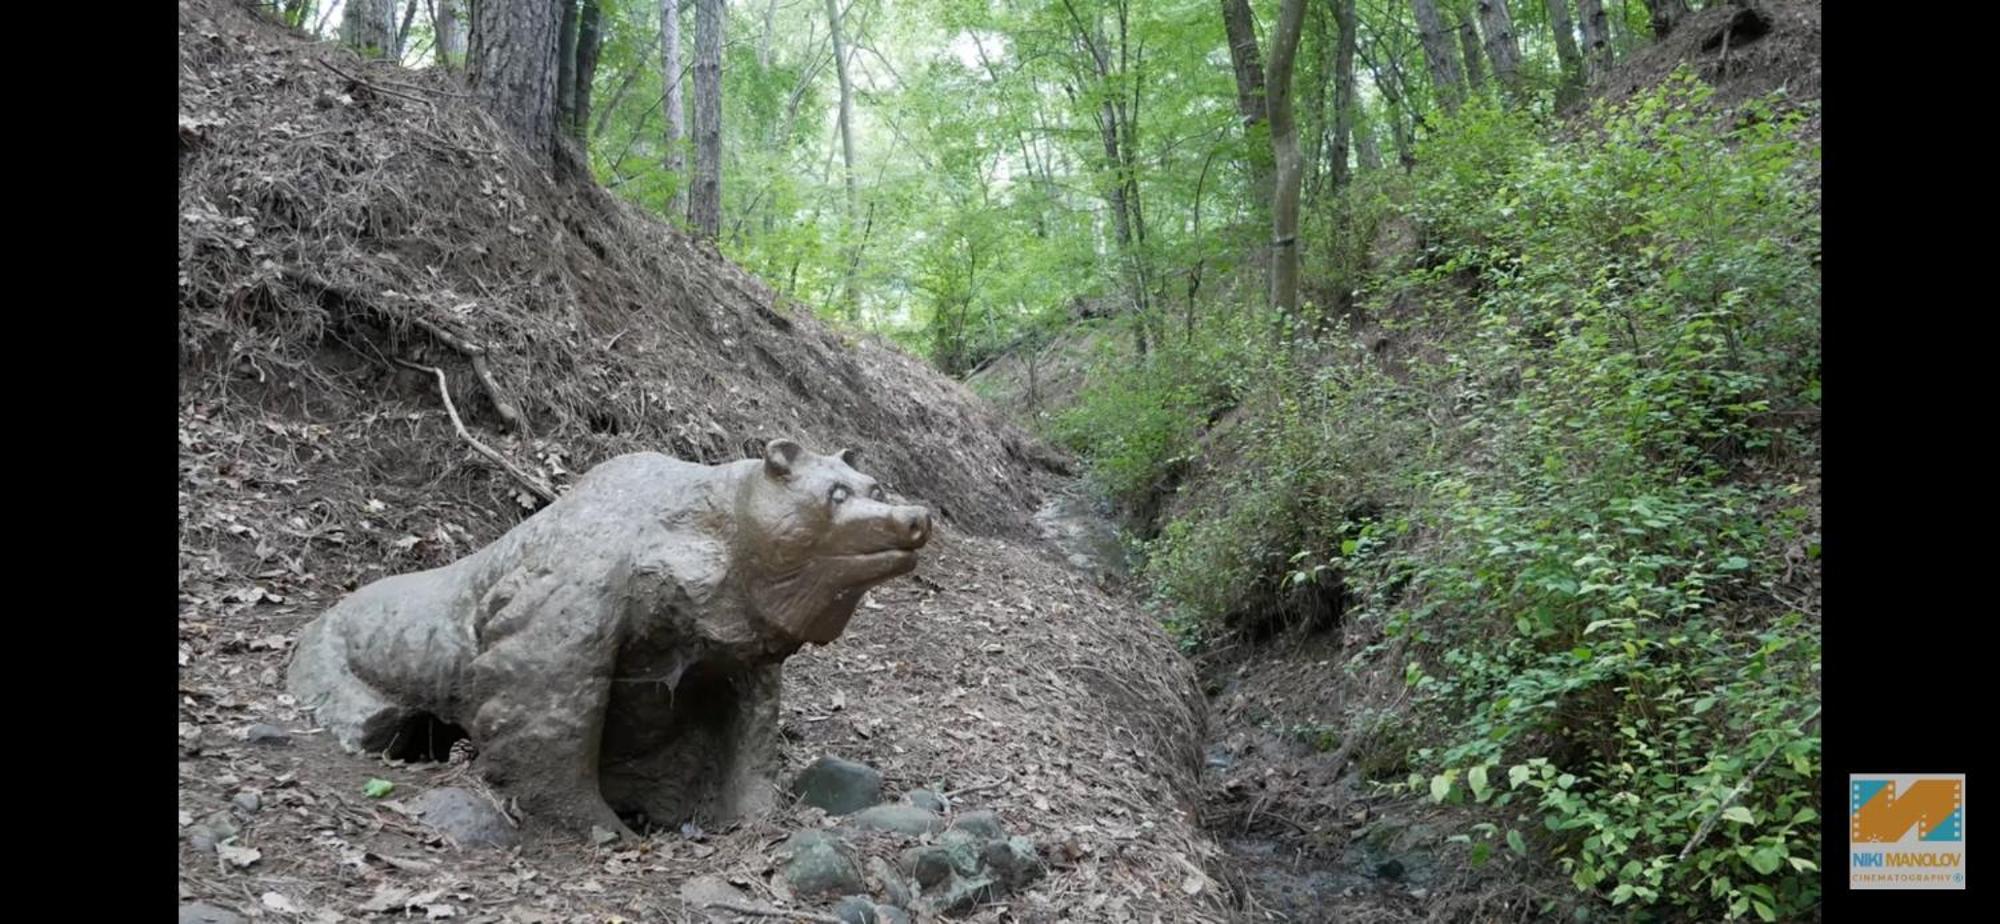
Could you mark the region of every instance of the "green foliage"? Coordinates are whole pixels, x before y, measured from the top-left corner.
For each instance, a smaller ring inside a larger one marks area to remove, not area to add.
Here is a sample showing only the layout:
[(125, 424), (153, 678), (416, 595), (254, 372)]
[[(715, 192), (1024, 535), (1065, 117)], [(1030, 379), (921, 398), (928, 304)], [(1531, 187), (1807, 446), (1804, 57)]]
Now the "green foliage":
[[(1185, 636), (1228, 617), (1294, 611), (1338, 587), (1351, 619), (1371, 621), (1404, 644), (1418, 736), (1384, 737), (1361, 753), (1375, 777), (1407, 763), (1411, 788), (1507, 821), (1466, 836), (1480, 862), (1512, 857), (1556, 864), (1579, 887), (1615, 905), (1671, 905), (1702, 918), (1794, 919), (1819, 901), (1819, 625), (1768, 591), (1809, 514), (1799, 477), (1812, 464), (1819, 393), (1818, 212), (1804, 177), (1819, 154), (1791, 140), (1794, 116), (1779, 116), (1777, 100), (1747, 106), (1731, 126), (1719, 125), (1704, 86), (1683, 72), (1654, 92), (1594, 113), (1580, 137), (1553, 142), (1529, 115), (1472, 102), (1424, 143), (1416, 175), (1372, 204), (1358, 186), (1325, 214), (1329, 233), (1373, 234), (1390, 200), (1423, 230), (1408, 266), (1365, 267), (1355, 246), (1328, 241), (1318, 252), (1319, 273), (1362, 290), (1362, 315), (1412, 347), (1391, 369), (1336, 324), (1280, 347), (1259, 334), (1255, 311), (1234, 325), (1204, 324), (1190, 346), (1111, 370), (1090, 387), (1058, 431), (1127, 499), (1150, 490), (1200, 446), (1209, 477), (1201, 494), (1169, 509), (1144, 570)], [(1211, 431), (1214, 409), (1238, 408)]]

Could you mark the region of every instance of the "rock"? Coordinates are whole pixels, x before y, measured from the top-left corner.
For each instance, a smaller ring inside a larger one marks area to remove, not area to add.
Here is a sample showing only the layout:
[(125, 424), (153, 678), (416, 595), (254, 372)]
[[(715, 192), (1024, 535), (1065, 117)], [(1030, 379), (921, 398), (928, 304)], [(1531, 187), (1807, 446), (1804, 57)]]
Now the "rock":
[(875, 908), (878, 924), (911, 924), (911, 919), (908, 913), (899, 907), (879, 903)]
[(1378, 877), (1394, 881), (1402, 879), (1405, 874), (1404, 864), (1399, 860), (1391, 859), (1377, 865), (1374, 872)]
[(960, 877), (953, 879), (949, 888), (936, 898), (931, 900), (933, 907), (942, 912), (953, 913), (964, 911), (991, 895), (994, 884), (992, 879), (982, 876)]
[(261, 799), (256, 791), (245, 791), (237, 793), (231, 800), (233, 805), (247, 813), (256, 813), (261, 807)]
[(820, 831), (804, 831), (793, 835), (785, 846), (791, 857), (784, 865), (784, 874), (794, 893), (804, 895), (819, 894), (831, 892), (846, 893), (862, 892), (865, 887), (860, 870), (851, 855), (851, 849), (837, 838)]
[(951, 854), (946, 848), (934, 845), (909, 848), (904, 851), (901, 858), (903, 867), (922, 888), (929, 889), (950, 878), (954, 872)]
[(851, 895), (842, 899), (832, 912), (846, 924), (878, 924), (878, 916), (875, 909), (875, 905), (864, 896)]
[(889, 900), (889, 904), (901, 907), (909, 907), (912, 903), (913, 899), (909, 886), (882, 857), (871, 857), (867, 864), (868, 874), (880, 883), (884, 892)]
[(290, 733), (281, 727), (265, 723), (258, 723), (250, 726), (246, 732), (245, 739), (248, 743), (272, 746), (288, 744), (291, 738)]
[(425, 824), (445, 834), (461, 847), (506, 847), (516, 842), (516, 832), (512, 824), (491, 801), (463, 788), (445, 787), (426, 791), (411, 802)]
[(843, 815), (863, 810), (881, 801), (882, 778), (879, 772), (863, 764), (830, 756), (822, 756), (798, 775), (792, 788), (802, 801), (836, 815)]
[(245, 919), (235, 912), (221, 907), (204, 903), (194, 903), (179, 906), (179, 924), (243, 924)]
[(213, 852), (217, 844), (217, 839), (211, 830), (204, 825), (197, 825), (190, 829), (187, 839), (194, 849), (204, 852)]
[(963, 830), (950, 830), (938, 839), (938, 843), (946, 852), (953, 869), (960, 875), (971, 876), (980, 873), (984, 844), (983, 839)]
[(206, 852), (215, 850), (216, 846), (240, 835), (241, 831), (237, 823), (227, 810), (219, 810), (208, 815), (188, 829), (187, 837), (191, 845), (197, 849)]
[(619, 833), (601, 826), (593, 825), (590, 830), (590, 841), (595, 846), (602, 847), (617, 842), (620, 837)]
[(1044, 871), (1040, 858), (1032, 842), (1028, 838), (1016, 836), (1003, 841), (998, 839), (987, 842), (983, 854), (985, 865), (1002, 884), (1010, 889), (1016, 889), (1041, 877)]
[(1003, 838), (1007, 836), (996, 813), (986, 810), (959, 813), (950, 824), (951, 829), (963, 830), (982, 838)]
[(943, 797), (929, 790), (920, 789), (911, 791), (904, 796), (905, 801), (910, 804), (940, 815), (947, 811), (947, 805)]
[(870, 807), (849, 817), (848, 823), (860, 829), (889, 831), (910, 836), (919, 836), (944, 830), (944, 820), (927, 810), (914, 805), (881, 804)]

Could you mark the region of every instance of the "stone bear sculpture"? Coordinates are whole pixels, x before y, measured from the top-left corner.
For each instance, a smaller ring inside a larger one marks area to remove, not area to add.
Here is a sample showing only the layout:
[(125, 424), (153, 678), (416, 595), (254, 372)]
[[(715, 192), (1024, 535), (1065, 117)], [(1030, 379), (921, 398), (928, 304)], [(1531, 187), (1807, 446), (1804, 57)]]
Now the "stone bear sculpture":
[(621, 813), (668, 824), (695, 816), (714, 821), (768, 809), (773, 801), (781, 662), (805, 643), (828, 644), (843, 631), (866, 589), (913, 570), (933, 527), (926, 508), (891, 503), (876, 480), (856, 470), (853, 450), (825, 457), (777, 439), (757, 458), (709, 467), (647, 452), (616, 457), (591, 469), (562, 497), (486, 547), (446, 567), (377, 580), (342, 599), (303, 630), (289, 669), (288, 688), (349, 751), (382, 752), (443, 722), (471, 736), (479, 769), (528, 813), (583, 833), (595, 827), (630, 837)]

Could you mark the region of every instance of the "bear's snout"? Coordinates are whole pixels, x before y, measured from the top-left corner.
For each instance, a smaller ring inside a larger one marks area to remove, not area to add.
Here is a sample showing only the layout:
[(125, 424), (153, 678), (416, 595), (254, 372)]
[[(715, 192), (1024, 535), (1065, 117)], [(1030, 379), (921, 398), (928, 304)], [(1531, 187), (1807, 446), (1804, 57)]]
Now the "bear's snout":
[(907, 547), (913, 549), (922, 547), (928, 540), (931, 530), (931, 520), (929, 511), (922, 507), (898, 507), (892, 515), (892, 521), (899, 536), (907, 543)]

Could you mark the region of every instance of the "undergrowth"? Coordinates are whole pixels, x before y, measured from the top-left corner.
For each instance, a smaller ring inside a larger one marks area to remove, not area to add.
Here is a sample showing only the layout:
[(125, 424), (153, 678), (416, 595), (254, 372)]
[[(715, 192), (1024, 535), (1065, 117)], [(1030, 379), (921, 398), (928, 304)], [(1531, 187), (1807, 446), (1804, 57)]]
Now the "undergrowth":
[[(1816, 561), (1820, 311), (1814, 145), (1798, 142), (1782, 98), (1749, 103), (1720, 121), (1705, 86), (1684, 71), (1649, 94), (1593, 112), (1576, 138), (1554, 139), (1522, 115), (1471, 104), (1430, 138), (1411, 177), (1392, 179), (1386, 207), (1422, 230), (1417, 251), (1360, 274), (1353, 246), (1324, 247), (1319, 276), (1360, 293), (1356, 312), (1274, 339), (1256, 311), (1210, 318), (1187, 340), (1101, 372), (1053, 432), (1092, 460), (1094, 476), (1129, 506), (1196, 484), (1166, 510), (1143, 572), (1187, 637), (1333, 605), (1383, 638), (1356, 659), (1400, 655), (1417, 733), (1368, 763), (1411, 768), (1405, 786), (1485, 818), (1465, 834), (1477, 864), (1503, 855), (1557, 870), (1607, 903), (1701, 918), (1793, 919), (1817, 905), (1821, 846), (1818, 609), (1788, 583), (1799, 563)], [(1347, 323), (1367, 321), (1405, 347), (1393, 361), (1355, 344)], [(1338, 223), (1379, 220), (1355, 188)]]

